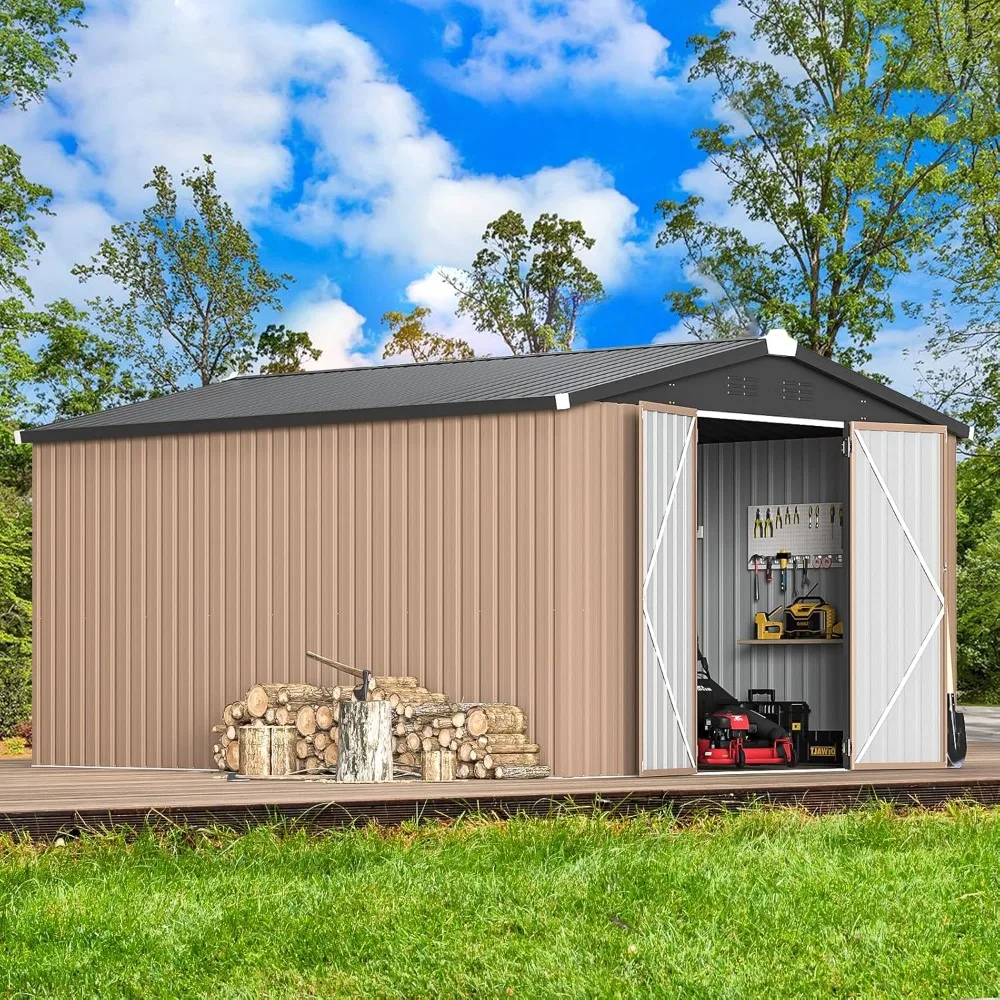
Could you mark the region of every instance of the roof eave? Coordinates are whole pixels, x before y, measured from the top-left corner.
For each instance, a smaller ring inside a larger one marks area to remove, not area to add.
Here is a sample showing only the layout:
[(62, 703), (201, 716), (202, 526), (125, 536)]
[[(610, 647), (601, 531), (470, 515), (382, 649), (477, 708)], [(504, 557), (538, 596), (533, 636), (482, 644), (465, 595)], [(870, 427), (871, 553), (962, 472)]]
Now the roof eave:
[(474, 414), (552, 410), (566, 408), (557, 396), (549, 394), (543, 396), (388, 407), (375, 409), (305, 412), (286, 414), (266, 414), (206, 420), (165, 421), (140, 424), (65, 426), (63, 421), (21, 431), (22, 442), (35, 444), (135, 437), (151, 437), (187, 434), (345, 423), (352, 423), (468, 415)]

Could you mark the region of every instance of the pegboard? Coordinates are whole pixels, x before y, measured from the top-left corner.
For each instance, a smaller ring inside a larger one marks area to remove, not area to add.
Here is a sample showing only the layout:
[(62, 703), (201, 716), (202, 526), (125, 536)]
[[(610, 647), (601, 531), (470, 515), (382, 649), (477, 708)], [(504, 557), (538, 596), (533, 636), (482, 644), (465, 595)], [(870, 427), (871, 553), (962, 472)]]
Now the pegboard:
[[(806, 557), (810, 568), (843, 568), (843, 503), (839, 501), (805, 502), (776, 504), (765, 503), (752, 505), (747, 508), (747, 569), (753, 570), (753, 555), (776, 557), (778, 550), (787, 550), (799, 566)], [(755, 534), (758, 511), (761, 524)], [(781, 522), (777, 523), (776, 516), (779, 511)], [(770, 530), (766, 525), (770, 516)]]

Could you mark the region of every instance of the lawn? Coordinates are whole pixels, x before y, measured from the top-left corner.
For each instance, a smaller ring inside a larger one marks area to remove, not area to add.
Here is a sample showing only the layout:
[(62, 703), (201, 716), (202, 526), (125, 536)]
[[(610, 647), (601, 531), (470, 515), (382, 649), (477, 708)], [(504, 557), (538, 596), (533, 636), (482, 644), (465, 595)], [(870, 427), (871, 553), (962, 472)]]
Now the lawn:
[(961, 807), (943, 813), (899, 815), (881, 809), (816, 819), (790, 812), (753, 812), (680, 824), (655, 816), (626, 821), (574, 817), (492, 824), (475, 818), (450, 826), (425, 825), (388, 832), (371, 829), (319, 835), (262, 828), (241, 836), (180, 831), (126, 842), (118, 837), (93, 837), (58, 848), (0, 841), (0, 994), (12, 996), (247, 997), (763, 997), (890, 996), (959, 997), (1000, 995), (1000, 812)]

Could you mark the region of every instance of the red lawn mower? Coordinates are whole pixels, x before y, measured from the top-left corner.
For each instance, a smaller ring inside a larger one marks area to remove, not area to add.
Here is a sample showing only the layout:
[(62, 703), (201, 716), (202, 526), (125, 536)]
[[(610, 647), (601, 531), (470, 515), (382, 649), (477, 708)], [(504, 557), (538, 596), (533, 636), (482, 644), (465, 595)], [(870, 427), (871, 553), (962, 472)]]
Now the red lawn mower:
[(736, 767), (783, 764), (790, 767), (796, 764), (793, 742), (785, 729), (765, 716), (746, 707), (712, 679), (707, 661), (699, 646), (698, 699), (699, 732), (698, 739), (698, 764), (702, 767)]

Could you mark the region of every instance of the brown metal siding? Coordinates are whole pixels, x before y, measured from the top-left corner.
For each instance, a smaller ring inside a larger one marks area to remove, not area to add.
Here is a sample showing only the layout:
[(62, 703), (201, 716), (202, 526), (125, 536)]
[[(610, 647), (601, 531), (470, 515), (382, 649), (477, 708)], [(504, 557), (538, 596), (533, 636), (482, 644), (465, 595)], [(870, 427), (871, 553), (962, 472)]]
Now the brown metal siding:
[(414, 673), (428, 686), (467, 700), (512, 700), (528, 711), (531, 734), (558, 775), (635, 773), (637, 407), (595, 402), (575, 409), (35, 445), (35, 760), (44, 764), (200, 767), (210, 764), (210, 725), (254, 680), (330, 680), (330, 673), (302, 657), (309, 647), (379, 672)]

